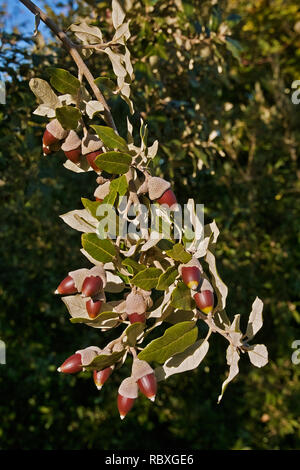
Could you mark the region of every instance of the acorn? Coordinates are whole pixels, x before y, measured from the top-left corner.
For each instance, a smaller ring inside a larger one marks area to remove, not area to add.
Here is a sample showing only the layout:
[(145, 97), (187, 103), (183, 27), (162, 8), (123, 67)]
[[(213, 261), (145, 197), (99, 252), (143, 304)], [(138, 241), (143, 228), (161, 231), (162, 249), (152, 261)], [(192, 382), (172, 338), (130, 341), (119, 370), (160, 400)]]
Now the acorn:
[(103, 184), (99, 185), (96, 189), (94, 193), (94, 196), (97, 201), (101, 201), (101, 203), (108, 194), (109, 194), (110, 188), (110, 181), (108, 181)]
[(110, 366), (100, 371), (94, 370), (93, 372), (93, 376), (94, 382), (98, 390), (102, 390), (101, 389), (103, 385), (107, 380), (111, 374), (113, 370), (113, 367)]
[(171, 189), (168, 189), (160, 198), (155, 201), (161, 205), (166, 205), (172, 209), (173, 208), (177, 205), (177, 201), (176, 197), (174, 193)]
[(129, 377), (124, 379), (121, 384), (119, 388), (118, 393), (117, 404), (121, 419), (123, 420), (129, 411), (131, 410), (138, 395), (138, 386), (135, 381), (133, 377)]
[(103, 286), (103, 282), (100, 276), (91, 276), (93, 275), (86, 277), (82, 285), (81, 291), (83, 295), (87, 297), (91, 297), (97, 295), (102, 288)]
[(157, 202), (161, 205), (166, 204), (171, 208), (175, 206), (177, 202), (175, 195), (170, 188), (170, 182), (158, 177), (149, 177), (148, 180), (148, 188), (149, 198)]
[(75, 285), (74, 279), (69, 275), (59, 284), (56, 291), (54, 292), (57, 293), (64, 295), (73, 294), (78, 292), (78, 291)]
[(98, 168), (95, 162), (95, 161), (98, 156), (104, 152), (101, 150), (97, 150), (99, 151), (92, 152), (86, 155), (86, 158), (90, 166), (97, 172), (101, 171), (99, 167)]
[(126, 312), (128, 316), (132, 314), (144, 314), (147, 308), (147, 304), (142, 294), (137, 293), (135, 292), (131, 292), (126, 298)]
[(56, 144), (60, 141), (66, 138), (69, 132), (62, 127), (60, 123), (57, 119), (54, 119), (48, 123), (46, 127), (46, 129), (43, 135), (43, 145), (48, 146), (52, 146), (50, 145)]
[(146, 317), (144, 313), (140, 314), (136, 313), (129, 314), (128, 317), (131, 324), (138, 322), (145, 323), (146, 321)]
[(86, 309), (90, 318), (95, 318), (99, 313), (100, 312), (103, 301), (101, 300), (97, 300), (89, 299), (86, 303)]
[(82, 155), (86, 156), (88, 162), (91, 167), (97, 172), (101, 171), (100, 170), (96, 165), (95, 163), (94, 163), (97, 156), (103, 153), (102, 149), (103, 145), (103, 143), (99, 138), (99, 137), (93, 134), (88, 133), (83, 139), (82, 142), (81, 147), (81, 151)]
[(183, 281), (189, 288), (193, 290), (197, 290), (201, 284), (203, 280), (202, 276), (203, 270), (201, 265), (197, 259), (196, 258), (192, 258), (189, 262), (183, 265), (180, 265), (179, 270), (180, 273)]
[(76, 373), (82, 370), (82, 361), (81, 354), (77, 353), (72, 355), (64, 361), (64, 363), (56, 370), (59, 372), (70, 374)]
[(132, 370), (132, 375), (136, 381), (139, 388), (142, 393), (148, 398), (152, 401), (154, 401), (156, 396), (157, 388), (157, 383), (155, 375), (153, 370), (149, 364), (145, 361), (137, 359), (135, 359), (133, 363)]
[(61, 147), (61, 148), (64, 152), (66, 157), (74, 163), (79, 163), (81, 154), (81, 140), (78, 136), (76, 132), (73, 130), (71, 130), (68, 135)]
[(214, 305), (214, 295), (212, 291), (210, 290), (204, 290), (199, 292), (198, 292), (194, 295), (194, 299), (198, 308), (204, 313), (208, 315), (208, 314), (212, 312)]

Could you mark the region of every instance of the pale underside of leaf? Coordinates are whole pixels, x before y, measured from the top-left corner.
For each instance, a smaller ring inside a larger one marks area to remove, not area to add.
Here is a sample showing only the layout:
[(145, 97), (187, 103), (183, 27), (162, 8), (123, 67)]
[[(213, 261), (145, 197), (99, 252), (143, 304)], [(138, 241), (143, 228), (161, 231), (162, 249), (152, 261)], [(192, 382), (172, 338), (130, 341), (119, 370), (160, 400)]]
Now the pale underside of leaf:
[(263, 304), (262, 300), (257, 297), (256, 298), (252, 305), (252, 310), (250, 314), (246, 332), (246, 337), (247, 335), (248, 339), (252, 339), (261, 328), (263, 324), (263, 319), (262, 314), (263, 308)]
[(239, 372), (239, 371), (238, 363), (240, 358), (238, 351), (230, 345), (228, 346), (229, 352), (227, 349), (227, 360), (230, 365), (229, 374), (226, 380), (223, 382), (222, 387), (221, 393), (218, 398), (218, 402), (219, 404), (221, 400), (228, 384), (234, 379)]
[(158, 381), (164, 380), (170, 376), (175, 374), (180, 373), (197, 368), (202, 361), (206, 355), (209, 349), (209, 341), (199, 340), (189, 347), (184, 351), (180, 353), (175, 355), (166, 361), (164, 365), (155, 369), (155, 374)]

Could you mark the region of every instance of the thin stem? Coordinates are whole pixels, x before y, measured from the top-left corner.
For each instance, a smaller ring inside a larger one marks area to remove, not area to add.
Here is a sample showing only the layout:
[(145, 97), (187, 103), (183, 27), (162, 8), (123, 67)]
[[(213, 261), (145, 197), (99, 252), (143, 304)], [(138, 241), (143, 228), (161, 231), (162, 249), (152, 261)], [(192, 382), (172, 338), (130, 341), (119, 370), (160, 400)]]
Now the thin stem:
[(67, 50), (73, 59), (77, 66), (80, 74), (84, 75), (98, 101), (102, 103), (104, 107), (104, 116), (106, 123), (116, 131), (117, 130), (109, 107), (103, 95), (96, 84), (94, 82), (94, 78), (92, 74), (87, 66), (81, 57), (77, 49), (77, 46), (73, 44), (64, 31), (60, 30), (58, 26), (48, 16), (48, 15), (39, 8), (30, 0), (18, 0), (23, 4), (35, 15), (39, 15), (40, 19), (44, 22), (61, 41), (66, 50)]

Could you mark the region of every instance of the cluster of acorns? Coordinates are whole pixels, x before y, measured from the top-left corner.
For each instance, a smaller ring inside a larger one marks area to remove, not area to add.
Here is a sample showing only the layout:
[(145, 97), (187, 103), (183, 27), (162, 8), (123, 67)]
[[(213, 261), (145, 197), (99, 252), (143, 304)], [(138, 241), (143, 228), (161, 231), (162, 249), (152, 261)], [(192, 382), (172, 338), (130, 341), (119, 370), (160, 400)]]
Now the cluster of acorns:
[[(82, 157), (86, 158), (88, 163), (96, 172), (100, 173), (102, 171), (95, 165), (95, 159), (104, 152), (103, 143), (97, 135), (89, 133), (81, 139), (74, 130), (65, 130), (57, 119), (53, 119), (47, 124), (46, 129), (43, 135), (43, 151), (44, 155), (48, 155), (61, 149), (64, 153), (67, 159), (76, 164), (80, 163)], [(172, 190), (169, 182), (159, 177), (152, 177), (148, 175), (137, 193), (142, 194), (148, 193), (150, 200), (158, 203), (161, 205), (167, 205), (170, 209), (175, 209), (177, 204), (176, 196)], [(94, 195), (97, 200), (102, 202), (105, 197), (109, 192), (110, 181), (106, 180), (96, 188)]]
[[(56, 292), (63, 295), (74, 294), (80, 292), (83, 297), (89, 297), (86, 303), (87, 312), (90, 318), (95, 318), (100, 311), (104, 298), (104, 288), (106, 284), (106, 274), (103, 266), (95, 266), (95, 268), (71, 272), (59, 285)], [(135, 358), (133, 362), (132, 375), (124, 380), (119, 387), (117, 403), (121, 419), (123, 419), (133, 406), (139, 390), (150, 400), (154, 401), (157, 389), (157, 384), (154, 372), (148, 363)], [(179, 271), (183, 281), (192, 291), (196, 291), (193, 297), (197, 306), (203, 313), (208, 314), (212, 312), (214, 304), (214, 297), (212, 285), (203, 277), (203, 271), (198, 259), (192, 258), (190, 262), (179, 266)], [(150, 292), (141, 290), (134, 290), (127, 295), (124, 302), (125, 316), (131, 323), (146, 322), (146, 311), (152, 304)], [(84, 353), (88, 350), (91, 355), (91, 349), (96, 356), (101, 350), (95, 346), (77, 352), (66, 359), (58, 369), (61, 373), (71, 374), (79, 372), (84, 369)], [(99, 391), (113, 371), (114, 366), (110, 366), (100, 370), (94, 370), (93, 377), (96, 386)]]
[(213, 288), (208, 280), (203, 277), (203, 270), (201, 265), (196, 258), (192, 258), (189, 262), (183, 265), (179, 266), (179, 271), (181, 275), (183, 281), (191, 290), (196, 292), (193, 297), (197, 306), (204, 314), (208, 315), (213, 311), (214, 303), (214, 293)]
[[(119, 388), (118, 393), (117, 404), (121, 419), (123, 419), (131, 409), (138, 395), (139, 390), (148, 398), (153, 402), (155, 399), (157, 388), (157, 381), (153, 370), (147, 362), (134, 358), (131, 377), (129, 377), (123, 380)], [(77, 373), (84, 370), (84, 354), (87, 350), (81, 350), (69, 357), (57, 370), (63, 373), (70, 374)], [(115, 366), (111, 366), (99, 371), (94, 370), (93, 375), (94, 382), (98, 390), (100, 390), (111, 374)], [(97, 347), (91, 347), (90, 350), (94, 348), (94, 357), (96, 357), (97, 352), (102, 352)]]
[(85, 157), (89, 164), (95, 171), (99, 171), (99, 169), (94, 162), (97, 156), (103, 153), (102, 146), (103, 148), (103, 142), (96, 135), (88, 133), (82, 140), (74, 130), (67, 131), (63, 128), (57, 119), (53, 119), (47, 124), (46, 129), (43, 135), (43, 151), (44, 155), (48, 155), (61, 149), (69, 160), (76, 164), (80, 162), (81, 156)]
[(98, 315), (105, 300), (104, 288), (106, 285), (106, 274), (104, 268), (101, 266), (95, 266), (90, 269), (81, 269), (76, 271), (70, 272), (68, 276), (60, 283), (55, 292), (62, 295), (70, 295), (81, 292), (81, 295), (88, 298), (86, 302), (86, 309), (89, 317), (94, 318)]

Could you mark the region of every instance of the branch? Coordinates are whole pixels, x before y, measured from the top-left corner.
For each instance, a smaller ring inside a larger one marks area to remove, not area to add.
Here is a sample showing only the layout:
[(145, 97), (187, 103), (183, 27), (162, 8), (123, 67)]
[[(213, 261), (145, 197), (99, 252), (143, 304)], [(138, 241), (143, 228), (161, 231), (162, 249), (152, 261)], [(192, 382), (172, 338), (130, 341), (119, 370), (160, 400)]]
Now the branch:
[(60, 30), (58, 26), (50, 19), (46, 13), (45, 13), (32, 2), (29, 0), (18, 0), (23, 4), (35, 15), (39, 15), (40, 18), (51, 30), (61, 41), (63, 45), (67, 51), (71, 56), (76, 64), (78, 68), (80, 73), (85, 77), (98, 101), (102, 103), (104, 107), (104, 116), (106, 123), (116, 131), (117, 130), (109, 107), (103, 95), (96, 84), (94, 82), (94, 78), (92, 74), (87, 66), (81, 57), (76, 47), (68, 37), (64, 31)]

